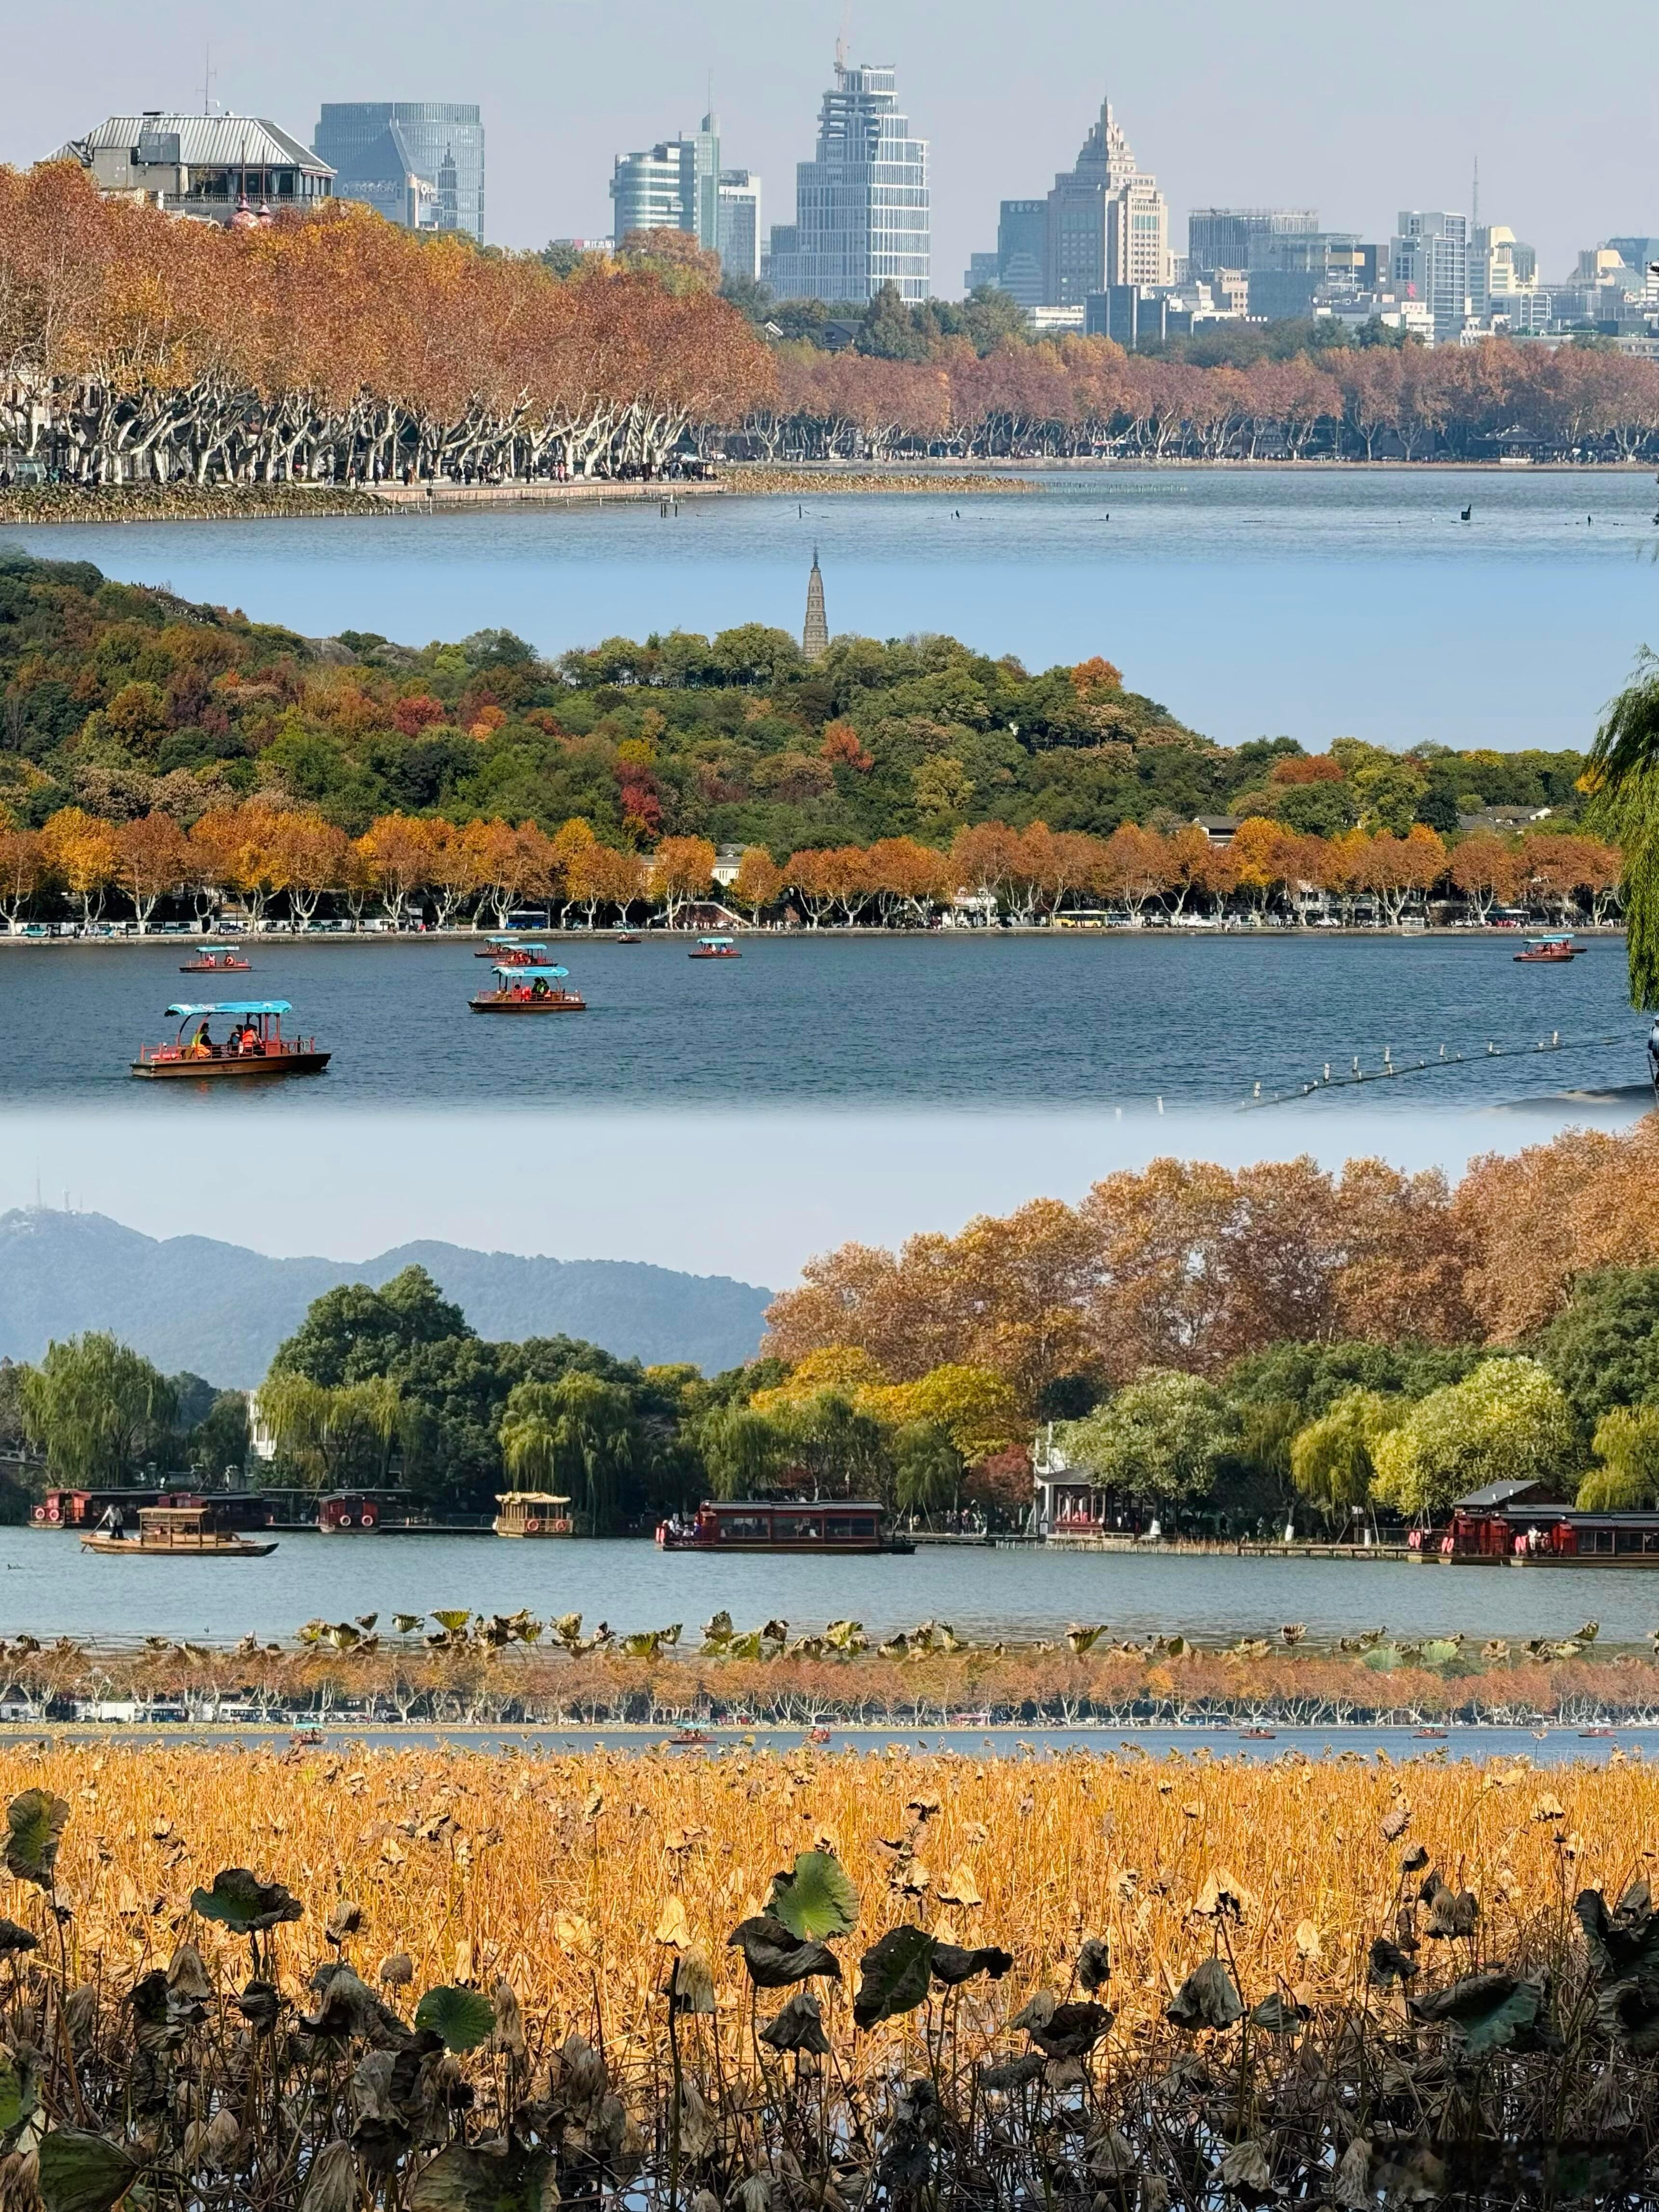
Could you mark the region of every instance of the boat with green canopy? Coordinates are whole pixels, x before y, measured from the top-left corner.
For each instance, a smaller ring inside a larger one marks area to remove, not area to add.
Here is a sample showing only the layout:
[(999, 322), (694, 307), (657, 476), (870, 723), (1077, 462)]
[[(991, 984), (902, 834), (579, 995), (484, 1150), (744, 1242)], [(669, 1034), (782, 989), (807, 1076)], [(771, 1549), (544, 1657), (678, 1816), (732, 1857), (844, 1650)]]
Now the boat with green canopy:
[(586, 1011), (586, 1001), (578, 992), (562, 988), (569, 970), (559, 964), (515, 965), (498, 963), (492, 971), (496, 980), (495, 989), (476, 993), (468, 1002), (474, 1012), (518, 1014), (538, 1014)]
[[(318, 1048), (314, 1038), (283, 1036), (281, 1021), (293, 1011), (289, 1001), (269, 1000), (171, 1005), (166, 1017), (179, 1023), (173, 1041), (141, 1047), (139, 1057), (130, 1065), (132, 1076), (147, 1079), (250, 1079), (322, 1073), (328, 1066), (331, 1053)], [(215, 1021), (225, 1025), (219, 1038), (211, 1034)]]

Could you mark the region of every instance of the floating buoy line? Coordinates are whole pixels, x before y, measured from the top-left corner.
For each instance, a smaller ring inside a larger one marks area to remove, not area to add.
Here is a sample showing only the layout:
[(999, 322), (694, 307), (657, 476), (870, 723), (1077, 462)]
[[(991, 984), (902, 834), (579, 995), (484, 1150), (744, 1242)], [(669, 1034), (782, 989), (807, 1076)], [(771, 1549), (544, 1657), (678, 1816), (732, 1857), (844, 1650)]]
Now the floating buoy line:
[(1477, 1065), (1494, 1060), (1640, 1043), (1627, 1032), (1592, 1037), (1563, 1038), (1558, 1030), (1546, 1038), (1522, 1044), (1501, 1044), (1489, 1040), (1482, 1049), (1451, 1050), (1443, 1042), (1436, 1057), (1395, 1060), (1390, 1047), (1384, 1047), (1381, 1065), (1364, 1068), (1358, 1055), (1353, 1055), (1348, 1071), (1334, 1073), (1334, 1062), (1325, 1062), (1321, 1074), (1291, 1089), (1269, 1091), (1258, 1081), (1250, 1097), (1239, 1102), (1240, 1111), (1299, 1101), (1318, 1093)]

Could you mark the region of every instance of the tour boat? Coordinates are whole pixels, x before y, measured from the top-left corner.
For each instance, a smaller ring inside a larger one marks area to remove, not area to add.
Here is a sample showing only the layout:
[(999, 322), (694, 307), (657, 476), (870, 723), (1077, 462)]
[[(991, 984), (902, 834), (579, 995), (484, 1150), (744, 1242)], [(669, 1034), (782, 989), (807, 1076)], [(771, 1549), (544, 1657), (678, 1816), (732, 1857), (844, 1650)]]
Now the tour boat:
[(468, 1002), (474, 1012), (518, 1014), (538, 1014), (586, 1011), (586, 1001), (579, 993), (562, 988), (569, 970), (561, 965), (497, 963), (492, 972), (498, 978), (495, 989), (475, 994)]
[(680, 1730), (666, 1740), (666, 1748), (685, 1748), (706, 1747), (712, 1740), (704, 1731), (693, 1728), (687, 1728)]
[(1240, 1729), (1238, 1732), (1241, 1739), (1250, 1741), (1266, 1741), (1276, 1739), (1276, 1731), (1269, 1728), (1256, 1726), (1247, 1726)]
[(548, 948), (545, 943), (529, 943), (514, 938), (497, 935), (489, 938), (483, 946), (475, 948), (475, 957), (491, 959), (496, 963), (519, 967), (534, 964), (545, 957)]
[(147, 1507), (140, 1510), (136, 1539), (112, 1529), (96, 1528), (82, 1534), (82, 1548), (111, 1556), (164, 1556), (176, 1558), (258, 1558), (270, 1555), (278, 1547), (275, 1540), (259, 1542), (221, 1524), (219, 1513), (213, 1505), (197, 1505), (179, 1507)]
[(617, 945), (637, 945), (642, 941), (638, 933), (629, 930), (617, 933), (612, 941)]
[[(283, 1037), (281, 1019), (292, 1011), (289, 1001), (249, 1001), (170, 1005), (165, 1013), (180, 1024), (173, 1042), (142, 1046), (138, 1059), (130, 1065), (132, 1076), (149, 1079), (246, 1079), (320, 1073), (328, 1066), (331, 1053), (318, 1048), (313, 1037)], [(211, 1021), (221, 1017), (233, 1024), (224, 1041), (215, 1042), (209, 1035)]]
[(180, 964), (179, 973), (251, 972), (251, 962), (228, 945), (204, 945), (191, 960)]
[(1533, 964), (1570, 963), (1586, 949), (1575, 945), (1571, 933), (1559, 933), (1528, 939), (1523, 948), (1511, 957), (1515, 962)]
[(500, 1510), (493, 1522), (494, 1533), (499, 1536), (530, 1539), (569, 1537), (574, 1534), (574, 1523), (568, 1511), (572, 1500), (567, 1496), (533, 1492), (513, 1492), (496, 1495)]
[(690, 950), (688, 957), (693, 959), (738, 959), (743, 956), (731, 937), (702, 937), (696, 947)]
[(886, 1531), (883, 1507), (876, 1500), (833, 1499), (704, 1501), (690, 1521), (676, 1516), (657, 1525), (656, 1545), (665, 1551), (736, 1553), (793, 1553), (834, 1554), (908, 1553), (915, 1549), (911, 1541)]

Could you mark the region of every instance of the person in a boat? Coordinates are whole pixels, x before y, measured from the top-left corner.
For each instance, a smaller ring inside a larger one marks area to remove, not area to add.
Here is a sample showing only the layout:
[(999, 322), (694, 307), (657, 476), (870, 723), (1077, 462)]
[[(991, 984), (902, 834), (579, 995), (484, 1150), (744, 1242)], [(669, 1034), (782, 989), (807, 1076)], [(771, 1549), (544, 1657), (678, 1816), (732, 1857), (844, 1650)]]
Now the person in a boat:
[(112, 1502), (106, 1510), (98, 1525), (118, 1540), (125, 1536), (125, 1515), (119, 1502)]
[(208, 1024), (204, 1022), (186, 1049), (186, 1056), (195, 1059), (212, 1058), (215, 1050), (210, 1036)]
[(532, 988), (532, 996), (537, 999), (544, 999), (549, 994), (549, 988), (545, 978), (538, 977), (534, 981)]
[(243, 1024), (236, 1033), (235, 1042), (238, 1049), (243, 1055), (258, 1055), (263, 1050), (263, 1042), (254, 1021), (251, 1017), (245, 1018)]

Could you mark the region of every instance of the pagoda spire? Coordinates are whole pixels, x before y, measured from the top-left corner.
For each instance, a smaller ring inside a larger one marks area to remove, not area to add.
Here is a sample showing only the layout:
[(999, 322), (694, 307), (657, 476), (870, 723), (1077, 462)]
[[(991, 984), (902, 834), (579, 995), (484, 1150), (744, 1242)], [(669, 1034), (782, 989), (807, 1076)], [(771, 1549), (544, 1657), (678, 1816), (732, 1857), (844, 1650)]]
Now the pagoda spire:
[(802, 639), (802, 653), (808, 661), (820, 660), (827, 653), (829, 643), (823, 581), (819, 564), (817, 549), (814, 546), (812, 564), (808, 580), (806, 607)]

